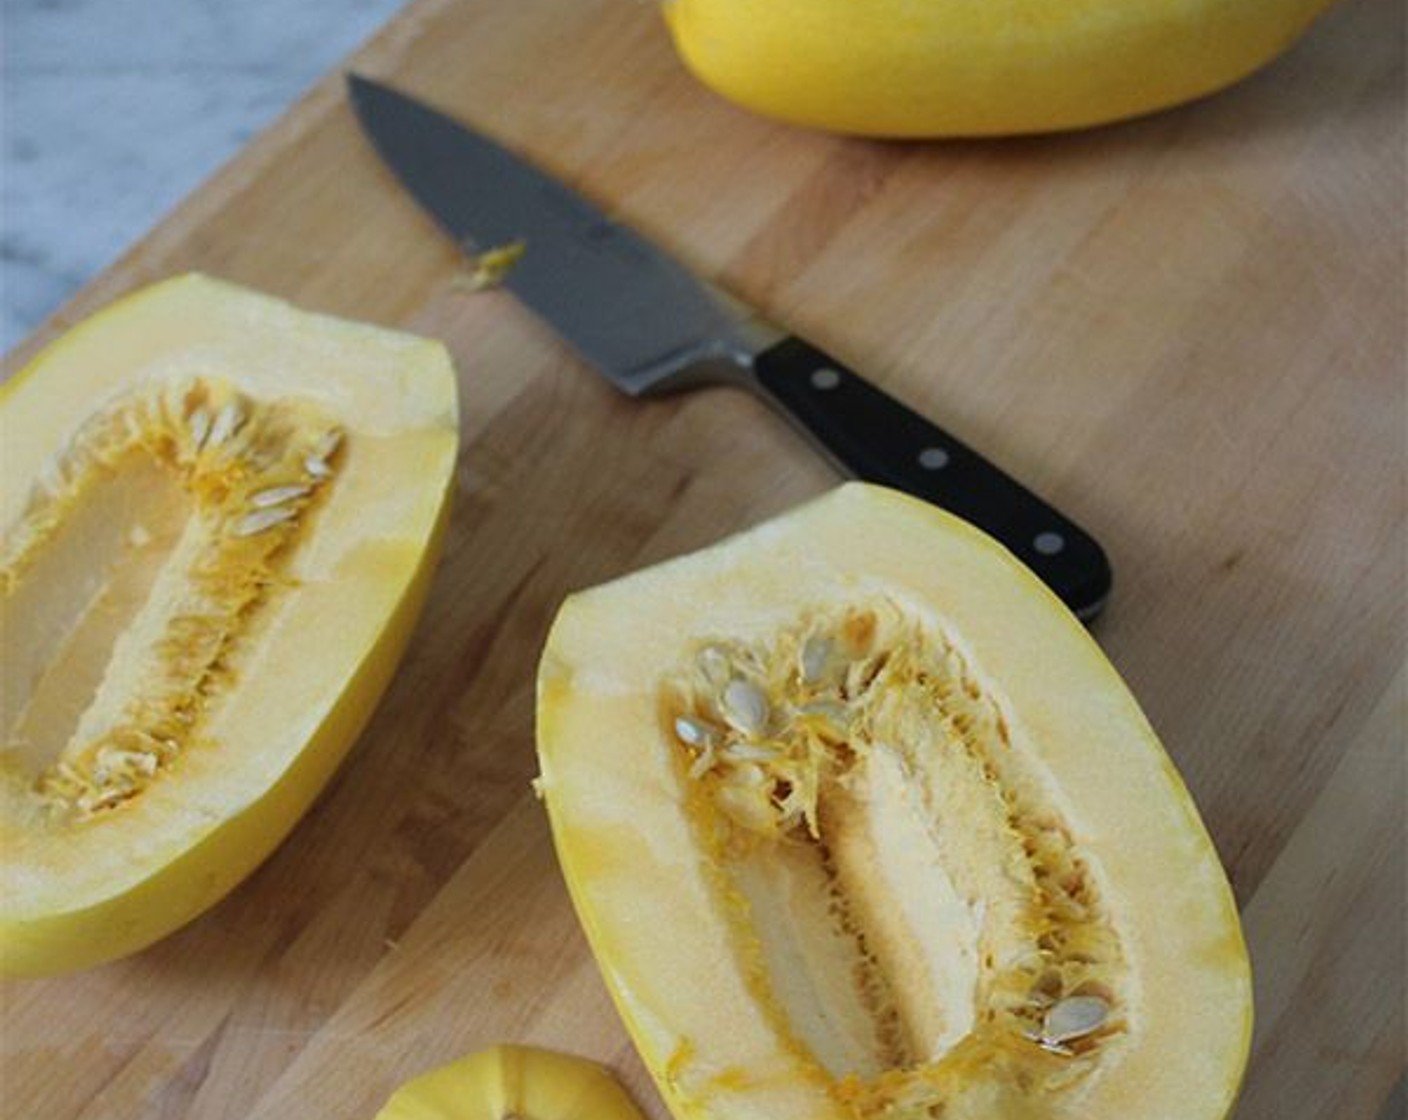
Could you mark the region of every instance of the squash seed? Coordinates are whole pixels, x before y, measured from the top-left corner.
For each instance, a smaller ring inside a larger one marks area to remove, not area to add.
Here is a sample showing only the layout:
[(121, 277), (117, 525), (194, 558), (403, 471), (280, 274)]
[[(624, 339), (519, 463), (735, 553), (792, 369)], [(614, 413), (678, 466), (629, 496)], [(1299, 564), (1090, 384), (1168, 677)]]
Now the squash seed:
[(807, 638), (802, 647), (800, 654), (801, 680), (808, 685), (815, 685), (822, 682), (832, 661), (835, 650), (835, 644), (830, 638), (818, 635), (814, 635)]
[(1096, 996), (1073, 996), (1061, 1000), (1047, 1009), (1043, 1021), (1040, 1041), (1044, 1044), (1058, 1045), (1084, 1037), (1100, 1029), (1108, 1020), (1110, 1008), (1105, 1000)]
[(311, 487), (305, 484), (290, 484), (271, 487), (253, 493), (250, 497), (250, 505), (256, 509), (260, 509), (282, 505), (306, 495), (311, 492)]
[(730, 726), (744, 735), (756, 736), (766, 728), (769, 716), (769, 708), (767, 700), (761, 689), (751, 682), (735, 676), (726, 686), (723, 697), (723, 713)]
[(677, 738), (686, 745), (697, 748), (702, 748), (712, 743), (715, 738), (715, 732), (709, 726), (700, 721), (682, 715), (677, 717), (674, 722), (674, 730)]
[(246, 537), (255, 535), (296, 516), (296, 510), (286, 505), (262, 509), (258, 509), (246, 514), (237, 521), (231, 534), (236, 537)]
[(219, 410), (210, 429), (205, 446), (218, 447), (238, 431), (246, 418), (244, 412), (236, 402), (230, 401)]
[(696, 657), (696, 662), (710, 685), (716, 688), (724, 686), (730, 676), (732, 667), (726, 651), (716, 645), (711, 644), (700, 649)]
[(303, 466), (308, 475), (319, 480), (328, 478), (333, 473), (328, 461), (344, 440), (342, 429), (334, 428), (325, 432), (316, 442), (303, 459)]
[(198, 452), (202, 449), (211, 431), (212, 419), (209, 412), (204, 407), (199, 407), (189, 416), (188, 423), (190, 429), (193, 447)]
[(325, 461), (331, 458), (343, 441), (343, 431), (339, 428), (330, 428), (320, 437), (313, 449), (312, 454), (318, 458)]

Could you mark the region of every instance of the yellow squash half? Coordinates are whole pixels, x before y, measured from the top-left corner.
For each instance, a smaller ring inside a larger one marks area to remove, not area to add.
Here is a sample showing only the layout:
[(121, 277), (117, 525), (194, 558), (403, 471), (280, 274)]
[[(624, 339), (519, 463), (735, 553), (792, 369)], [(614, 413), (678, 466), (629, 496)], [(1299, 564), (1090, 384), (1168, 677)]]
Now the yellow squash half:
[(607, 1069), (583, 1058), (535, 1047), (503, 1044), (478, 1052), (421, 1075), (399, 1087), (379, 1112), (374, 1120), (643, 1120), (624, 1090)]
[(665, 0), (665, 15), (685, 64), (707, 85), (750, 109), (800, 124), (849, 133), (897, 137), (968, 136), (1042, 132), (1107, 122), (1190, 100), (1233, 83), (1287, 49), (1332, 0)]
[(540, 781), (565, 877), (597, 961), (642, 1055), (679, 1120), (1218, 1120), (1231, 1109), (1246, 1058), (1251, 1020), (1249, 968), (1233, 899), (1215, 851), (1177, 774), (1126, 688), (1084, 629), (1027, 570), (987, 537), (935, 508), (878, 487), (852, 484), (720, 545), (572, 597), (560, 610), (542, 659), (539, 684)]
[(4, 738), (0, 766), (0, 966), (6, 974), (44, 974), (78, 968), (135, 951), (187, 921), (230, 890), (278, 844), (316, 795), (356, 736), (390, 677), (425, 595), (447, 510), (457, 439), (455, 379), (439, 343), (302, 312), (266, 296), (193, 274), (159, 284), (128, 297), (61, 337), (4, 387), (0, 407), (4, 471), (0, 486)]

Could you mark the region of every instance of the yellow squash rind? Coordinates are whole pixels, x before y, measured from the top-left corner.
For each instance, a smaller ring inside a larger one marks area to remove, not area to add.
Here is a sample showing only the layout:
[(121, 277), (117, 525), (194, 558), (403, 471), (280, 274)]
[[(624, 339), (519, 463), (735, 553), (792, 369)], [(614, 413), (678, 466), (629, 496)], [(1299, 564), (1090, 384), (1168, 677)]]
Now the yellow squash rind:
[(607, 1069), (586, 1059), (536, 1047), (502, 1043), (418, 1076), (397, 1089), (378, 1113), (375, 1120), (641, 1120), (641, 1115), (624, 1090)]
[(866, 0), (666, 0), (664, 13), (683, 61), (706, 85), (749, 109), (793, 123), (845, 133), (893, 137), (987, 136), (1071, 129), (1127, 118), (1194, 99), (1230, 85), (1290, 48), (1331, 0), (1084, 0), (1062, 3), (1042, 0)]

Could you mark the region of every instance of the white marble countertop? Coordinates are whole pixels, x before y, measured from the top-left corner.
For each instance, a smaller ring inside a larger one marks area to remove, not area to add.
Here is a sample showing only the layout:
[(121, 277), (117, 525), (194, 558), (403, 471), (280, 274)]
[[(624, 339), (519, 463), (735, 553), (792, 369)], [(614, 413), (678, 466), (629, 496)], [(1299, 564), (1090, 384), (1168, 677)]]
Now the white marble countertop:
[(241, 0), (233, 4), (204, 0), (5, 0), (0, 13), (0, 333), (0, 350), (9, 350), (90, 277), (99, 272), (302, 93), (318, 77), (390, 17), (404, 0)]

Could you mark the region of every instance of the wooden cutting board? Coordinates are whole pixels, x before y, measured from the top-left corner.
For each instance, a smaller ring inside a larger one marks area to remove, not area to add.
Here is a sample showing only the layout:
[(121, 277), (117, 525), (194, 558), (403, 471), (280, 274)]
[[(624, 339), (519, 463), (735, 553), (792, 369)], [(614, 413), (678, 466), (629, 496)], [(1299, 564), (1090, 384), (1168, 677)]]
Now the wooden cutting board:
[[(1150, 714), (1196, 798), (1235, 883), (1255, 964), (1259, 1027), (1239, 1120), (1396, 1118), (1404, 1104), (1405, 455), (1403, 9), (1391, 0), (1356, 0), (1333, 13), (1287, 57), (1232, 91), (1183, 110), (1079, 135), (1001, 142), (882, 144), (794, 131), (742, 113), (699, 88), (677, 65), (653, 5), (615, 0), (418, 0), (352, 62), (447, 107), (538, 158), (752, 302), (870, 374), (1046, 494), (1104, 541), (1116, 566), (1116, 594), (1095, 632)], [(54, 332), (133, 285), (198, 268), (328, 311), (436, 335), (449, 343), (462, 375), (464, 446), (447, 554), (402, 670), (332, 788), (272, 859), (218, 908), (137, 957), (70, 978), (4, 985), (0, 1035), (0, 1102), (7, 1117), (369, 1117), (404, 1077), (497, 1040), (529, 1041), (585, 1054), (613, 1065), (654, 1120), (667, 1116), (606, 997), (564, 893), (541, 809), (533, 800), (533, 671), (547, 625), (564, 593), (716, 539), (832, 485), (829, 468), (751, 397), (722, 388), (644, 404), (619, 397), (503, 293), (470, 294), (461, 260), (394, 185), (359, 134), (333, 74), (15, 354), (11, 368)]]

